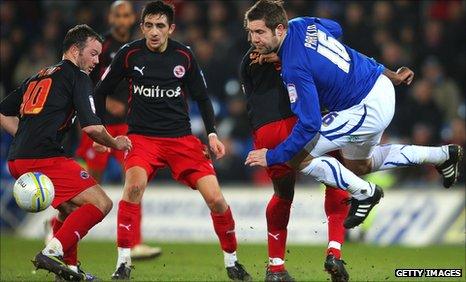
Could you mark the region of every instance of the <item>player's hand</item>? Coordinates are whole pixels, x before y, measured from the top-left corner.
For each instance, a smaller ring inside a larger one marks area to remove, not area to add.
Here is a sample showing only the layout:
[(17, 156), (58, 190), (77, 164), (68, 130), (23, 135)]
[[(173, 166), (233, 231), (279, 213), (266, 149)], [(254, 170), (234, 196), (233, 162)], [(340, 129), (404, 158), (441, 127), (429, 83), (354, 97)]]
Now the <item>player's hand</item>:
[(107, 97), (106, 100), (106, 108), (109, 113), (114, 116), (119, 117), (125, 117), (127, 112), (125, 104), (117, 100), (110, 97)]
[(209, 145), (210, 149), (214, 154), (216, 158), (217, 159), (218, 159), (222, 158), (225, 154), (225, 148), (224, 144), (220, 141), (215, 133), (211, 133), (208, 137), (209, 141)]
[(252, 167), (255, 166), (267, 167), (266, 154), (268, 150), (269, 149), (263, 148), (262, 149), (250, 151), (248, 155), (245, 162), (245, 165), (248, 165)]
[(116, 137), (115, 136), (116, 148), (118, 150), (131, 150), (132, 148), (132, 143), (130, 139), (126, 136), (121, 135)]
[(279, 57), (278, 57), (277, 53), (273, 52), (272, 53), (266, 54), (260, 54), (259, 57), (259, 64), (270, 63), (279, 63), (281, 62)]
[(396, 75), (396, 76), (392, 81), (394, 85), (399, 85), (403, 83), (403, 84), (410, 85), (414, 78), (414, 73), (412, 70), (407, 67), (401, 67), (397, 70)]
[(93, 149), (97, 152), (101, 153), (110, 152), (111, 150), (112, 149), (108, 147), (103, 145), (96, 142), (93, 142)]

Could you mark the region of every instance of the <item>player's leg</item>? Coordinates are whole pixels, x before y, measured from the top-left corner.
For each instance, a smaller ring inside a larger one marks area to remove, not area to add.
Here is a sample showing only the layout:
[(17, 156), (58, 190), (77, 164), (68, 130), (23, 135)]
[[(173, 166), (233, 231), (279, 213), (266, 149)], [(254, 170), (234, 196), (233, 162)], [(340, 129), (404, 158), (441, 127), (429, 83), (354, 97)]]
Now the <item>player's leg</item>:
[[(395, 107), (395, 93), (391, 81), (386, 77), (381, 75), (371, 90), (361, 103), (343, 111), (330, 113), (323, 118), (320, 134), (315, 143), (308, 144), (307, 149), (312, 156), (320, 158), (313, 159), (303, 172), (315, 176), (317, 180), (322, 180), (325, 184), (344, 189), (351, 193), (352, 197), (351, 206), (348, 216), (344, 223), (345, 227), (350, 228), (357, 226), (367, 217), (370, 211), (379, 201), (383, 194), (381, 188), (360, 178), (333, 158), (319, 157), (326, 153), (341, 148), (345, 158), (350, 146), (352, 148), (360, 146), (370, 148), (375, 145), (373, 142), (375, 137), (380, 137), (393, 118)], [(357, 157), (358, 160), (366, 159)]]
[(215, 231), (219, 239), (221, 247), (224, 253), (224, 261), (228, 276), (234, 280), (250, 280), (251, 278), (242, 265), (238, 263), (236, 254), (237, 244), (235, 233), (235, 224), (231, 210), (224, 198), (222, 193), (206, 146), (196, 137), (192, 135), (188, 135), (180, 138), (175, 138), (170, 142), (170, 146), (164, 146), (165, 159), (171, 170), (173, 178), (182, 183), (200, 192), (211, 212), (211, 216)]
[(133, 246), (134, 230), (135, 226), (137, 226), (138, 216), (140, 209), (140, 203), (148, 181), (148, 177), (147, 170), (140, 166), (133, 166), (126, 169), (124, 189), (122, 198), (119, 203), (118, 209), (117, 230), (117, 237), (118, 255), (116, 267), (116, 271), (112, 274), (112, 279), (130, 279), (131, 263), (131, 247)]
[(344, 242), (345, 234), (345, 230), (343, 223), (349, 211), (349, 207), (346, 203), (350, 195), (345, 191), (327, 186), (325, 193), (325, 200), (324, 207), (328, 222), (327, 221), (328, 229), (328, 241), (327, 256), (324, 263), (325, 270), (331, 275), (332, 281), (348, 281), (349, 275), (344, 266), (344, 262), (341, 258), (341, 248)]
[[(136, 214), (135, 225), (133, 229), (133, 244), (131, 248), (131, 257), (133, 260), (154, 258), (161, 255), (162, 251), (160, 247), (152, 247), (148, 245), (142, 243), (142, 232), (141, 228), (142, 214), (142, 201), (139, 205), (139, 209)], [(108, 125), (107, 128), (108, 132), (113, 136), (126, 135), (129, 127), (125, 124), (114, 124), (112, 125)], [(125, 179), (124, 172), (124, 164), (126, 151), (111, 150), (111, 154), (118, 162), (121, 165), (123, 173), (122, 178)]]
[(374, 147), (370, 158), (361, 160), (345, 159), (345, 165), (357, 174), (361, 175), (380, 170), (385, 170), (403, 167), (416, 166), (424, 164), (434, 165), (443, 177), (443, 184), (446, 189), (455, 184), (459, 173), (458, 166), (463, 156), (463, 147), (453, 144), (435, 147), (397, 144), (383, 144)]
[[(317, 180), (329, 186), (338, 188), (349, 192), (353, 198), (360, 200), (372, 199), (375, 195), (377, 196), (373, 199), (378, 201), (382, 195), (381, 189), (376, 185), (366, 181), (361, 178), (341, 164), (337, 159), (329, 156), (319, 156), (321, 157), (312, 158), (301, 170), (303, 174), (312, 176)], [(340, 148), (337, 146), (333, 146), (329, 152)]]
[[(58, 207), (59, 212), (58, 215), (51, 220), (51, 225), (53, 232), (52, 239), (56, 235), (61, 228), (64, 222), (69, 215), (79, 207), (75, 205), (70, 202), (65, 202)], [(73, 246), (65, 252), (63, 258), (66, 264), (71, 268), (77, 272), (77, 265), (78, 261), (77, 256), (77, 244)]]
[[(64, 253), (63, 260), (67, 264), (69, 268), (83, 276), (83, 280), (88, 281), (93, 281), (99, 278), (89, 273), (85, 272), (82, 268), (78, 260), (78, 244), (76, 244), (71, 247)], [(65, 202), (58, 207), (59, 212), (58, 215), (51, 220), (51, 225), (53, 232), (52, 238), (59, 230), (68, 216), (74, 211), (80, 207), (70, 202)], [(58, 275), (56, 278), (57, 281), (62, 281)]]
[[(274, 194), (268, 203), (266, 210), (266, 218), (268, 235), (268, 255), (269, 261), (266, 273), (265, 281), (295, 281), (288, 272), (285, 267), (285, 256), (287, 233), (287, 228), (290, 215), (291, 206), (294, 195), (294, 188), (296, 177), (296, 171), (288, 165), (282, 164), (276, 165), (266, 169), (268, 175), (272, 181), (274, 190)], [(297, 120), (295, 117), (288, 118), (272, 122), (264, 125), (256, 129), (253, 133), (254, 146), (256, 149), (261, 148), (274, 148), (289, 136)], [(299, 159), (295, 161), (299, 164)]]
[(158, 168), (166, 166), (164, 163), (158, 160), (160, 153), (161, 144), (154, 141), (153, 138), (148, 138), (142, 135), (131, 134), (127, 136), (132, 140), (133, 147), (126, 157), (125, 162), (125, 181), (122, 199), (119, 201), (117, 220), (117, 239), (118, 255), (116, 269), (112, 275), (112, 279), (130, 279), (131, 267), (131, 248), (134, 244), (134, 231), (137, 224), (141, 200), (149, 179), (153, 176)]
[(248, 281), (252, 278), (238, 261), (236, 252), (237, 248), (237, 242), (235, 232), (235, 222), (230, 208), (224, 198), (217, 180), (216, 175), (209, 175), (203, 176), (196, 180), (196, 187), (203, 197), (211, 212), (211, 216), (215, 231), (219, 239), (224, 255), (224, 262), (229, 277), (233, 280)]
[(84, 278), (82, 274), (76, 274), (67, 273), (63, 270), (57, 269), (58, 273), (52, 268), (59, 267), (58, 264), (65, 253), (73, 255), (79, 241), (87, 234), (90, 229), (102, 220), (112, 207), (112, 202), (99, 185), (94, 185), (75, 196), (69, 202), (78, 207), (67, 216), (62, 225), (54, 236), (45, 247), (42, 252), (37, 255), (35, 259), (36, 266), (40, 267), (44, 267), (54, 272), (64, 278), (74, 278), (79, 277), (80, 279)]
[[(68, 202), (82, 198), (84, 198), (80, 203), (72, 203), (80, 207), (70, 213), (63, 222), (62, 226), (58, 229), (55, 235), (41, 252), (37, 254), (33, 262), (37, 268), (42, 268), (51, 271), (65, 279), (84, 279), (83, 275), (77, 273), (69, 268), (63, 260), (64, 253), (70, 250), (76, 245), (80, 238), (84, 237), (91, 228), (96, 224), (101, 221), (111, 208), (112, 203), (95, 181), (78, 163), (71, 159), (63, 157), (56, 157), (52, 158), (31, 160), (14, 160), (16, 170), (22, 173), (29, 171), (40, 171), (49, 177), (55, 185), (55, 196), (51, 206), (58, 208)], [(100, 190), (101, 192), (86, 198), (85, 196), (96, 190)]]
[[(266, 216), (268, 236), (268, 251), (269, 261), (265, 281), (294, 281), (294, 279), (288, 272), (285, 267), (285, 255), (287, 234), (287, 230), (294, 193), (294, 189), (296, 177), (296, 173), (288, 168), (286, 174), (283, 174), (284, 168), (279, 169), (272, 167), (268, 170), (269, 175), (272, 179), (274, 190), (274, 194), (270, 200), (266, 209)], [(278, 172), (282, 172), (281, 175), (273, 175)]]

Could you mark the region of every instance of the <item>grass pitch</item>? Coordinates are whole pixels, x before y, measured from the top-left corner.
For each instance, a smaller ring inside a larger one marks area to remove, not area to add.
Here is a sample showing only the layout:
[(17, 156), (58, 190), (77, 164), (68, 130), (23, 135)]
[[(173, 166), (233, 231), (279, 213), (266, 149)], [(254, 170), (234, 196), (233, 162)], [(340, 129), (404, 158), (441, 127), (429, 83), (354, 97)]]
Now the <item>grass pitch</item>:
[[(403, 279), (394, 277), (394, 269), (399, 268), (462, 268), (464, 276), (465, 264), (465, 251), (464, 246), (436, 246), (417, 248), (395, 247), (380, 247), (361, 244), (346, 244), (343, 249), (344, 257), (352, 281), (397, 281), (401, 280), (418, 281), (420, 278)], [(185, 243), (163, 243), (157, 245), (161, 246), (164, 252), (162, 256), (153, 260), (134, 262), (135, 268), (132, 273), (133, 281), (227, 281), (227, 276), (223, 264), (223, 256), (217, 244)], [(31, 262), (32, 257), (43, 247), (43, 241), (22, 239), (11, 236), (6, 236), (2, 235), (0, 249), (0, 281), (54, 281), (54, 276), (42, 270), (36, 272)], [(323, 270), (323, 265), (325, 246), (311, 246), (289, 245), (287, 253), (287, 268), (297, 281), (329, 281), (329, 276)], [(114, 242), (106, 241), (85, 241), (80, 243), (79, 257), (85, 270), (96, 275), (104, 281), (109, 280), (111, 274), (114, 270), (116, 259), (116, 248)], [(266, 245), (240, 244), (238, 252), (240, 262), (244, 264), (255, 281), (264, 281), (267, 251)], [(436, 278), (444, 281), (464, 281), (464, 277), (456, 279)]]

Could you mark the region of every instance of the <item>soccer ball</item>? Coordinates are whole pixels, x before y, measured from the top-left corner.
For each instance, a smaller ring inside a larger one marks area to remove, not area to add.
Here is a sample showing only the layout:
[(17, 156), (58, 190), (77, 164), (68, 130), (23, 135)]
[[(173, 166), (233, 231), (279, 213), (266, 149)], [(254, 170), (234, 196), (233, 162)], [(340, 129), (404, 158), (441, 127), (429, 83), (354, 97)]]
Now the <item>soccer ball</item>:
[(53, 200), (55, 195), (54, 186), (51, 180), (45, 175), (39, 172), (29, 172), (20, 176), (16, 181), (14, 185), (13, 192), (14, 197), (19, 207), (29, 212), (39, 212), (49, 207)]

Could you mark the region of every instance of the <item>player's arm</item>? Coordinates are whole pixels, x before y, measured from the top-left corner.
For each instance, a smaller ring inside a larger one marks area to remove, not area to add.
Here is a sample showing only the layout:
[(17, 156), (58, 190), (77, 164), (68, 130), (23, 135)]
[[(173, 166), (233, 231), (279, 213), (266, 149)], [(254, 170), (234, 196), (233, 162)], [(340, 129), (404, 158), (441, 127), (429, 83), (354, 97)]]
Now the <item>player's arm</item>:
[(132, 149), (131, 141), (125, 136), (118, 136), (114, 138), (110, 135), (102, 124), (100, 118), (95, 115), (95, 107), (92, 92), (92, 83), (89, 77), (83, 73), (79, 73), (79, 77), (75, 84), (73, 92), (73, 102), (82, 130), (93, 140), (99, 144), (119, 150), (123, 150)]
[(205, 127), (206, 131), (208, 135), (209, 142), (209, 146), (212, 151), (215, 155), (217, 159), (222, 158), (225, 154), (225, 148), (222, 142), (218, 138), (216, 133), (215, 124), (215, 117), (213, 107), (210, 99), (207, 94), (207, 88), (206, 83), (200, 68), (191, 53), (192, 60), (190, 69), (187, 71), (186, 80), (186, 84), (189, 92), (192, 98), (198, 105)]
[(18, 117), (14, 116), (6, 116), (0, 113), (0, 120), (1, 128), (3, 129), (10, 134), (10, 135), (15, 136), (16, 133), (18, 128), (19, 121)]
[(293, 85), (297, 97), (294, 102), (292, 101), (291, 106), (292, 110), (298, 118), (297, 122), (288, 138), (274, 149), (268, 151), (266, 155), (267, 163), (269, 166), (275, 164), (284, 163), (290, 160), (306, 146), (316, 135), (320, 129), (321, 123), (320, 106), (316, 87), (310, 73), (302, 70), (294, 70), (286, 80), (288, 91), (293, 91)]
[(410, 85), (414, 78), (414, 72), (410, 69), (407, 67), (401, 67), (395, 72), (392, 71), (386, 68), (385, 69), (383, 73), (384, 75), (388, 77), (395, 86), (402, 84)]
[(276, 147), (265, 152), (265, 161), (262, 156), (265, 149), (257, 150), (250, 152), (245, 164), (253, 166), (259, 165), (264, 166), (270, 166), (275, 164), (284, 163), (290, 160), (304, 148), (306, 144), (313, 140), (316, 137), (321, 125), (321, 119), (319, 101), (316, 88), (311, 75), (306, 71), (295, 69), (288, 70), (289, 75), (284, 75), (284, 81), (286, 82), (290, 98), (292, 110), (298, 118), (298, 120), (288, 138)]
[(97, 84), (95, 90), (95, 94), (96, 112), (98, 116), (102, 118), (107, 110), (107, 98), (112, 99), (111, 97), (114, 93), (114, 91), (122, 79), (123, 80), (125, 78), (126, 72), (124, 58), (126, 55), (128, 47), (123, 46), (117, 53), (112, 61), (111, 65), (107, 68)]
[(18, 128), (19, 120), (20, 109), (22, 101), (22, 97), (26, 86), (30, 79), (26, 79), (21, 86), (16, 89), (4, 98), (0, 103), (0, 122), (2, 129), (3, 129), (13, 136), (16, 134)]

